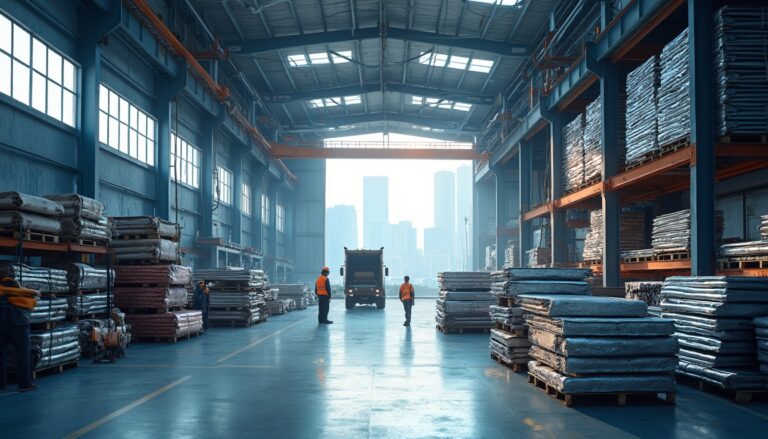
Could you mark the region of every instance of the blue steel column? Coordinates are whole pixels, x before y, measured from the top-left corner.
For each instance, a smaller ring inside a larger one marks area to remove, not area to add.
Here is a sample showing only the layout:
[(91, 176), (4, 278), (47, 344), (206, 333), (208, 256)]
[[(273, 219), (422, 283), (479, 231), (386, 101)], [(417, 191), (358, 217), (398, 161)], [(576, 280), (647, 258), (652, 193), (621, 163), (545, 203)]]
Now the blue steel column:
[(257, 164), (251, 170), (252, 179), (253, 211), (252, 219), (253, 241), (253, 246), (263, 253), (263, 235), (262, 231), (263, 227), (262, 222), (262, 195), (264, 186), (263, 182), (266, 168)]
[(712, 16), (713, 0), (688, 0), (690, 93), (691, 105), (691, 140), (695, 148), (690, 170), (691, 242), (691, 254), (692, 274), (701, 276), (715, 274), (714, 246), (715, 228), (715, 199), (714, 195), (715, 157), (714, 151), (715, 139), (714, 126), (715, 122), (713, 110), (715, 106), (714, 97), (713, 21)]
[[(552, 202), (559, 199), (564, 195), (563, 175), (563, 159), (564, 145), (562, 132), (564, 124), (562, 115), (556, 114), (550, 114), (548, 117), (550, 121), (550, 188), (549, 201)], [(555, 266), (566, 262), (566, 237), (565, 210), (561, 209), (556, 209), (553, 207), (550, 214), (551, 264)]]
[(277, 219), (276, 215), (278, 186), (282, 183), (278, 180), (276, 180), (269, 186), (269, 197), (270, 217), (269, 226), (271, 238), (270, 243), (269, 254), (271, 258), (270, 269), (270, 279), (276, 279), (277, 271)]
[(120, 3), (114, 1), (112, 7), (106, 14), (91, 8), (87, 8), (82, 11), (79, 18), (81, 22), (91, 24), (84, 27), (83, 41), (79, 46), (78, 60), (81, 65), (82, 72), (80, 90), (81, 98), (79, 122), (80, 126), (80, 136), (78, 156), (79, 179), (76, 188), (76, 192), (87, 197), (99, 199), (99, 162), (100, 144), (98, 138), (99, 108), (99, 88), (101, 81), (101, 59), (102, 53), (100, 41), (103, 36), (111, 32), (120, 24), (122, 11)]
[(509, 183), (506, 177), (507, 170), (502, 167), (495, 166), (490, 169), (495, 175), (495, 199), (496, 221), (496, 269), (502, 269), (504, 264), (504, 251), (507, 243), (506, 224), (509, 218), (508, 205), (509, 187)]
[(232, 211), (232, 221), (231, 240), (235, 243), (242, 243), (242, 218), (243, 214), (242, 209), (242, 190), (243, 178), (242, 163), (244, 154), (243, 151), (236, 150), (233, 155), (234, 164), (233, 165), (233, 188), (232, 192), (233, 196)]
[(519, 203), (521, 216), (519, 223), (519, 236), (518, 257), (521, 266), (526, 266), (525, 252), (532, 248), (532, 233), (531, 222), (522, 220), (522, 213), (531, 209), (531, 168), (532, 164), (531, 159), (531, 145), (524, 143), (520, 143), (518, 156), (519, 166), (519, 183), (518, 187), (519, 193)]
[[(215, 119), (206, 119), (202, 128), (199, 146), (202, 150), (200, 195), (201, 205), (201, 228), (198, 236), (207, 238), (213, 236), (213, 208), (214, 204), (213, 171), (215, 152), (215, 134), (218, 128), (223, 121), (225, 116), (223, 109)], [(209, 256), (208, 267), (217, 267), (217, 256), (214, 251)]]
[(171, 160), (170, 155), (172, 102), (183, 87), (186, 79), (185, 68), (181, 66), (179, 78), (160, 77), (156, 79), (157, 91), (154, 114), (157, 120), (156, 127), (156, 184), (155, 215), (171, 221)]
[(481, 269), (483, 265), (480, 261), (480, 230), (479, 225), (480, 211), (479, 204), (480, 196), (479, 192), (481, 189), (480, 185), (475, 181), (475, 177), (473, 172), (473, 188), (472, 195), (473, 193), (472, 207), (473, 211), (472, 224), (473, 244), (474, 248), (473, 255), (473, 270), (477, 270)]
[[(618, 132), (619, 128), (618, 107), (619, 81), (617, 69), (615, 65), (606, 65), (600, 81), (602, 129), (602, 178), (604, 182), (618, 173)], [(605, 287), (619, 287), (621, 282), (620, 269), (620, 203), (618, 193), (603, 191), (602, 196), (603, 246), (602, 266), (603, 270), (603, 283)]]

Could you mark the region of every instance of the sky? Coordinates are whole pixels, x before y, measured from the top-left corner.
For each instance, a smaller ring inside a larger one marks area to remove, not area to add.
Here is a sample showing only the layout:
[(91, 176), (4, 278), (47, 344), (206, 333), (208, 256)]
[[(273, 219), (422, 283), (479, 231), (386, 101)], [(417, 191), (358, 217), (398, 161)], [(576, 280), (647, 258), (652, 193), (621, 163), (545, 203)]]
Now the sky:
[[(338, 205), (351, 205), (355, 207), (358, 219), (358, 241), (362, 243), (363, 176), (389, 176), (389, 222), (394, 224), (403, 221), (411, 221), (417, 230), (417, 246), (423, 249), (423, 229), (433, 227), (434, 185), (434, 173), (443, 170), (455, 172), (458, 167), (471, 164), (471, 161), (444, 160), (365, 160), (336, 159), (327, 161), (326, 178), (326, 208)], [(390, 134), (390, 142), (436, 142), (432, 139), (394, 134)], [(381, 133), (327, 140), (343, 140), (372, 141), (381, 140)]]

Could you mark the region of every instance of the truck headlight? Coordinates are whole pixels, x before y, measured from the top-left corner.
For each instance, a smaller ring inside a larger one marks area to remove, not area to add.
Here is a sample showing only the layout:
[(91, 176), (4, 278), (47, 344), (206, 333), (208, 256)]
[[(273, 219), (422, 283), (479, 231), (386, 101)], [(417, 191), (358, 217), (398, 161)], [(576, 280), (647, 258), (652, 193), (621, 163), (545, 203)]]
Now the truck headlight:
[(376, 293), (380, 293), (380, 290), (378, 289), (375, 290)]

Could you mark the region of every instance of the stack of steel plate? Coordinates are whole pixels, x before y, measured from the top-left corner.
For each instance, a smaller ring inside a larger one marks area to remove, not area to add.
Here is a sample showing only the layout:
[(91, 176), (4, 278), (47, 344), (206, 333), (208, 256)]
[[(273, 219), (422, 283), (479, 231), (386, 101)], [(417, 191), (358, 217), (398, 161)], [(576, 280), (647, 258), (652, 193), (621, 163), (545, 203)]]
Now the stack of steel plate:
[(150, 263), (159, 264), (175, 262), (179, 260), (179, 228), (177, 224), (168, 222), (156, 217), (147, 216), (147, 217), (109, 217), (113, 235), (113, 239), (110, 245), (118, 263)]
[(590, 229), (585, 238), (582, 259), (584, 261), (598, 261), (602, 259), (603, 239), (603, 227), (602, 210), (595, 210), (590, 212)]
[(179, 337), (201, 332), (203, 327), (202, 312), (195, 310), (184, 310), (158, 314), (138, 314), (126, 315), (126, 321), (131, 327), (131, 332), (133, 336), (143, 338), (158, 338), (167, 339), (172, 341)]
[(646, 303), (606, 297), (555, 295), (524, 295), (517, 299), (526, 314), (526, 320), (529, 327), (529, 337), (532, 343), (530, 354), (533, 359), (528, 365), (529, 374), (553, 387), (563, 394), (598, 393), (640, 393), (673, 392), (675, 388), (674, 372), (677, 362), (676, 355), (678, 348), (677, 342), (673, 336), (674, 328), (672, 321), (647, 316)]
[(139, 310), (167, 310), (179, 309), (187, 305), (187, 290), (185, 286), (172, 286), (168, 287), (148, 286), (144, 287), (132, 286), (122, 286), (118, 285), (114, 290), (114, 301), (116, 306), (134, 311)]
[(167, 265), (145, 265), (135, 266), (121, 265), (115, 267), (115, 274), (121, 285), (147, 285), (167, 287), (174, 285), (186, 286), (191, 284), (192, 280), (192, 271), (190, 267), (181, 265), (171, 264)]
[(271, 287), (279, 291), (279, 296), (285, 298), (294, 299), (296, 309), (306, 309), (309, 303), (307, 299), (308, 293), (309, 293), (305, 285), (301, 284), (272, 284)]
[(681, 211), (658, 216), (653, 220), (652, 241), (652, 245), (655, 253), (678, 252), (687, 252), (690, 247), (690, 237), (691, 219), (690, 210), (686, 209)]
[(626, 250), (621, 252), (621, 255), (625, 262), (637, 262), (636, 259), (645, 259), (650, 258), (654, 256), (654, 249), (650, 248), (649, 249)]
[(195, 274), (198, 279), (213, 283), (209, 293), (210, 305), (209, 320), (215, 324), (247, 326), (265, 319), (270, 314), (263, 309), (265, 301), (274, 294), (269, 287), (264, 272), (260, 270), (237, 268), (230, 267), (221, 269), (210, 269), (198, 270)]
[(658, 150), (658, 130), (657, 126), (658, 104), (659, 68), (658, 57), (653, 56), (627, 75), (626, 88), (626, 161), (628, 165), (640, 162), (649, 155), (655, 154)]
[(691, 127), (690, 120), (689, 62), (688, 45), (688, 30), (686, 29), (677, 37), (663, 48), (660, 57), (661, 79), (658, 94), (659, 98), (658, 129), (658, 143), (662, 148), (666, 145), (689, 136)]
[[(42, 370), (69, 363), (77, 362), (80, 357), (80, 346), (78, 340), (79, 331), (77, 325), (65, 325), (52, 330), (40, 331), (33, 330), (30, 334), (31, 354), (32, 370)], [(15, 370), (16, 363), (14, 358), (15, 352), (11, 350), (9, 351), (8, 365), (10, 370)]]
[(600, 179), (602, 172), (602, 111), (601, 98), (599, 97), (586, 106), (584, 136), (584, 174), (585, 184)]
[[(620, 217), (620, 231), (619, 247), (621, 251), (638, 249), (644, 245), (644, 213), (631, 210), (622, 210)], [(603, 227), (602, 210), (595, 210), (590, 212), (590, 229), (585, 238), (582, 261), (601, 261), (603, 253)]]
[(764, 256), (768, 255), (768, 240), (761, 240), (759, 241), (753, 241), (725, 244), (720, 247), (720, 256), (727, 258), (741, 258), (755, 256)]
[(114, 270), (109, 271), (104, 267), (92, 266), (82, 263), (65, 263), (61, 264), (57, 264), (56, 268), (66, 271), (69, 288), (69, 292), (73, 293), (83, 291), (90, 291), (105, 290), (110, 287), (114, 286), (116, 274)]
[(107, 293), (91, 293), (87, 294), (84, 294), (69, 296), (66, 299), (68, 303), (68, 307), (67, 314), (70, 316), (83, 316), (97, 314), (103, 314), (108, 312), (108, 297)]
[(564, 185), (566, 191), (572, 191), (582, 187), (585, 180), (584, 134), (584, 115), (580, 113), (577, 117), (563, 128), (563, 138), (565, 145), (563, 169), (564, 173)]
[(764, 316), (765, 317), (757, 317), (753, 320), (754, 324), (757, 341), (757, 356), (760, 367), (760, 371), (764, 374), (768, 375), (768, 317)]
[(64, 213), (64, 209), (61, 204), (47, 199), (15, 192), (2, 192), (0, 196), (0, 231), (31, 232), (59, 235), (61, 231), (61, 225), (59, 219)]
[(107, 218), (104, 214), (104, 205), (99, 201), (76, 194), (58, 194), (54, 195), (46, 195), (45, 198), (59, 203), (64, 207), (64, 213), (61, 219), (62, 230), (61, 235), (66, 241), (83, 240), (91, 240), (106, 243), (111, 240), (112, 231)]
[(437, 277), (441, 289), (440, 296), (436, 302), (436, 321), (444, 332), (460, 329), (489, 329), (492, 325), (489, 315), (489, 307), (495, 303), (495, 299), (491, 294), (491, 274), (487, 272), (440, 272)]
[(768, 215), (762, 215), (761, 218), (760, 233), (762, 241), (763, 240), (768, 240)]
[(38, 300), (35, 307), (30, 314), (30, 322), (33, 324), (47, 323), (61, 321), (66, 319), (68, 307), (68, 303), (66, 298), (49, 298), (43, 297)]
[(720, 135), (756, 134), (761, 135), (768, 133), (768, 108), (765, 104), (768, 99), (768, 79), (766, 73), (768, 66), (766, 34), (768, 33), (768, 9), (765, 5), (739, 6), (728, 5), (721, 8), (715, 15), (715, 87), (718, 106), (717, 119), (717, 130)]
[(519, 267), (520, 265), (518, 247), (513, 241), (509, 241), (506, 250), (505, 248), (504, 265), (506, 267)]
[(753, 318), (768, 315), (768, 279), (740, 277), (711, 276), (707, 277), (667, 277), (662, 290), (662, 302), (663, 317), (671, 319), (675, 322), (676, 336), (681, 344), (678, 372), (729, 390), (763, 390), (768, 388), (768, 376), (759, 376), (757, 368), (757, 351)]
[(270, 316), (277, 315), (285, 314), (288, 310), (286, 304), (283, 300), (267, 300), (262, 307), (261, 311), (266, 313), (270, 315)]
[(42, 293), (64, 293), (69, 291), (69, 287), (67, 281), (67, 274), (64, 270), (42, 267), (34, 267), (22, 264), (14, 264), (6, 263), (0, 265), (0, 278), (8, 277), (18, 282), (22, 287), (30, 289), (36, 290)]
[(527, 266), (531, 268), (541, 268), (546, 267), (550, 264), (551, 258), (551, 251), (550, 247), (537, 247), (526, 251)]
[(661, 298), (661, 291), (663, 282), (653, 281), (639, 281), (635, 282), (625, 282), (625, 298), (631, 300), (639, 300), (644, 302), (650, 306), (659, 306)]

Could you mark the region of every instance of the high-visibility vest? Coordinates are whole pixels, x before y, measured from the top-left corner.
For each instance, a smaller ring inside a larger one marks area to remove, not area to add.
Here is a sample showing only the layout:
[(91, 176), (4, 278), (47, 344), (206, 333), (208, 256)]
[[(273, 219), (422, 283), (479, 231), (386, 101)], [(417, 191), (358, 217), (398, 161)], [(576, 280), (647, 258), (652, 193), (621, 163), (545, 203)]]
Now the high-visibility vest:
[(400, 299), (403, 300), (412, 300), (413, 298), (413, 288), (412, 284), (408, 283), (403, 283), (400, 287), (399, 293), (400, 295)]
[(323, 275), (320, 275), (316, 281), (316, 294), (320, 296), (327, 296), (330, 294), (329, 293), (326, 287), (327, 277)]
[(36, 290), (20, 287), (19, 284), (10, 278), (3, 278), (0, 284), (0, 296), (6, 296), (9, 303), (16, 307), (30, 311), (34, 309), (37, 303), (37, 298), (40, 298), (40, 293)]

